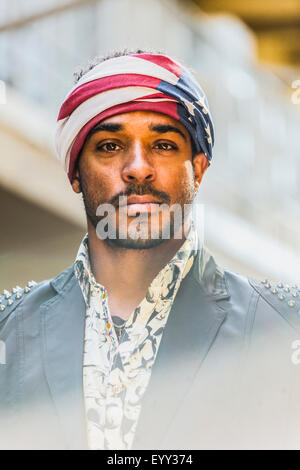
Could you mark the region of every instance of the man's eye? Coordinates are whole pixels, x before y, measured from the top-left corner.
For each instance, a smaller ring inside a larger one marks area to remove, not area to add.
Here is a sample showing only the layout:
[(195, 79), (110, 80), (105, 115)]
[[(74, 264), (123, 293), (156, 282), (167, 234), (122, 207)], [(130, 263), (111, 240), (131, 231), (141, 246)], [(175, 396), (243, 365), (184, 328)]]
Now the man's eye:
[(110, 142), (108, 142), (97, 146), (97, 150), (108, 152), (113, 152), (119, 149), (120, 147), (116, 143)]
[(159, 143), (155, 146), (160, 150), (166, 150), (164, 151), (176, 150), (177, 148), (177, 146), (171, 144), (166, 142), (162, 142), (160, 143)]

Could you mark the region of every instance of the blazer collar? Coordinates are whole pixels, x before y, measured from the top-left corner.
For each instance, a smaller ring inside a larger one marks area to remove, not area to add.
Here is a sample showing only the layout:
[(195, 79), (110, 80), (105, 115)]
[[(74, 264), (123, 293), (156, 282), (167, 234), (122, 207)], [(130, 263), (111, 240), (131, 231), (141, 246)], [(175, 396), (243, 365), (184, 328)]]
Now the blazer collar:
[(214, 258), (206, 247), (198, 245), (198, 254), (195, 260), (194, 264), (192, 268), (193, 277), (199, 285), (201, 290), (202, 294), (216, 300), (230, 297), (230, 295), (225, 276), (223, 269), (217, 265)]

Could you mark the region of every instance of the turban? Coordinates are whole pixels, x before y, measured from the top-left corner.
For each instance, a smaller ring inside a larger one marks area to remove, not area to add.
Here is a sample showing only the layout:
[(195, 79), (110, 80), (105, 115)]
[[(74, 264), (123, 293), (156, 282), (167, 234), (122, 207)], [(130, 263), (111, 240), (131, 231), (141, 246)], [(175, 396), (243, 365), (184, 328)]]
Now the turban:
[(157, 54), (132, 54), (124, 56), (117, 57), (106, 60), (93, 67), (90, 71), (83, 75), (76, 85), (69, 93), (65, 99), (59, 111), (55, 140), (57, 156), (63, 165), (71, 182), (77, 160), (86, 138), (92, 128), (104, 119), (117, 114), (140, 110), (154, 111), (168, 115), (182, 123), (189, 132), (197, 153), (203, 152), (210, 163), (212, 156), (212, 149), (214, 141), (214, 131), (207, 100), (204, 92), (189, 70), (165, 55)]

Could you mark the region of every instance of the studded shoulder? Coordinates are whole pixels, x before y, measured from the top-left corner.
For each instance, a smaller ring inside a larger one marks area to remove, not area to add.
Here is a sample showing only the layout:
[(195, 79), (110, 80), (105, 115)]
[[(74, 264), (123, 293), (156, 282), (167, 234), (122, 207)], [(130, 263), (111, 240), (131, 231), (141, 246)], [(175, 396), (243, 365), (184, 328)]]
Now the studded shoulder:
[(267, 279), (260, 281), (249, 279), (249, 281), (253, 288), (260, 293), (262, 297), (286, 319), (292, 326), (298, 330), (300, 330), (300, 288), (296, 285), (291, 286), (282, 282), (274, 283)]
[(27, 285), (23, 289), (19, 286), (14, 287), (11, 292), (5, 289), (0, 297), (0, 320), (7, 316), (22, 300), (37, 284), (35, 281), (29, 281)]

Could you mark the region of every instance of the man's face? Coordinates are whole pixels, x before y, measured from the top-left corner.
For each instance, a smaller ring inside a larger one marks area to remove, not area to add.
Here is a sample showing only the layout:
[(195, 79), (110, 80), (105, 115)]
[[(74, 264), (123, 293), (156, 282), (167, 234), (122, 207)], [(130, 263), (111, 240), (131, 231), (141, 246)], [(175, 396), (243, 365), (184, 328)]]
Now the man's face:
[[(181, 123), (166, 115), (150, 111), (137, 111), (117, 115), (103, 120), (92, 132), (85, 143), (80, 156), (79, 165), (72, 184), (74, 191), (82, 192), (88, 220), (96, 228), (98, 223), (103, 217), (103, 213), (96, 214), (97, 208), (104, 204), (112, 204), (116, 216), (108, 222), (115, 226), (115, 236), (106, 241), (115, 245), (133, 249), (144, 249), (156, 246), (164, 241), (165, 235), (168, 231), (166, 224), (170, 226), (170, 238), (174, 237), (174, 213), (168, 209), (175, 204), (183, 210), (185, 204), (191, 204), (194, 196), (194, 188), (195, 178), (199, 183), (207, 165), (206, 158), (201, 153), (192, 160), (192, 151), (190, 134)], [(127, 196), (127, 204), (124, 206), (120, 196)], [(136, 238), (134, 228), (138, 228), (140, 236)]]

